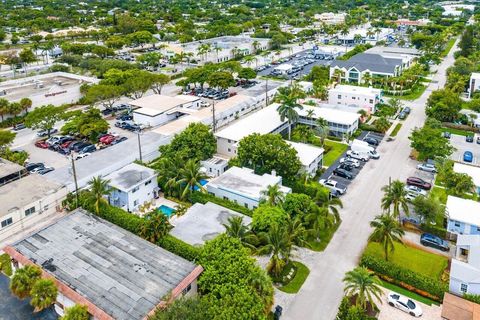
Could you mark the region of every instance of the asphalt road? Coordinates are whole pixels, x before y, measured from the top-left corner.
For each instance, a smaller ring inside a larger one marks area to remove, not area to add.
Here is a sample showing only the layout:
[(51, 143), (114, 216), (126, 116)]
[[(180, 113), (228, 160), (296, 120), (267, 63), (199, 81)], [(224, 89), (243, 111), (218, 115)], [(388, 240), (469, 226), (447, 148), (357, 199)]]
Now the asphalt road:
[(281, 319), (324, 320), (330, 320), (334, 319), (343, 294), (343, 280), (344, 274), (357, 266), (359, 259), (371, 232), (370, 221), (380, 213), (380, 206), (382, 194), (381, 187), (388, 184), (389, 178), (404, 180), (415, 173), (416, 162), (408, 158), (411, 151), (408, 135), (413, 128), (422, 126), (425, 120), (425, 103), (432, 91), (444, 86), (446, 79), (446, 68), (454, 63), (453, 52), (457, 49), (456, 44), (450, 53), (438, 67), (438, 72), (433, 76), (434, 82), (430, 84), (424, 94), (416, 100), (410, 103), (412, 111), (399, 132), (395, 141), (383, 143), (379, 146), (378, 151), (382, 156), (378, 161), (369, 161), (349, 187), (349, 191), (342, 199), (344, 207), (341, 211), (341, 216), (343, 221), (325, 251), (320, 253), (312, 253), (315, 257), (315, 267), (311, 268), (309, 276), (299, 292), (288, 306), (284, 306), (284, 315)]

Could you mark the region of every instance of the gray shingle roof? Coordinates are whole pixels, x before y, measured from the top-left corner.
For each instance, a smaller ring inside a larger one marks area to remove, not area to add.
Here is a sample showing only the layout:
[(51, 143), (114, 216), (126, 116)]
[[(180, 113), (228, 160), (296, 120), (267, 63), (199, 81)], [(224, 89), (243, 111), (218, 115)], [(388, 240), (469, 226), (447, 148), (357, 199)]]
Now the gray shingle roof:
[(338, 60), (334, 60), (331, 65), (331, 67), (337, 66), (341, 68), (345, 68), (348, 69), (352, 67), (357, 68), (361, 72), (367, 70), (374, 72), (385, 73), (394, 73), (396, 67), (402, 65), (402, 60), (400, 59), (385, 58), (378, 54), (359, 53), (346, 61)]
[(194, 270), (194, 264), (136, 236), (129, 232), (83, 210), (76, 211), (13, 245), (17, 251), (44, 269), (56, 278), (86, 298), (115, 319), (141, 319), (157, 306), (163, 298)]

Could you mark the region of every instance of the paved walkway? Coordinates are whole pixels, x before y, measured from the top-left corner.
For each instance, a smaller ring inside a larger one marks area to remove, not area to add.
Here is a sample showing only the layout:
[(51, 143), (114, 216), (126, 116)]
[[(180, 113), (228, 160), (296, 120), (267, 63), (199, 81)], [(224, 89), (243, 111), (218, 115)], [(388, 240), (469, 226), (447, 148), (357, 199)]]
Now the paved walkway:
[(446, 81), (446, 69), (454, 63), (453, 53), (456, 49), (456, 45), (438, 68), (438, 72), (433, 77), (437, 82), (428, 86), (422, 96), (410, 103), (412, 111), (399, 132), (395, 141), (382, 143), (377, 150), (382, 156), (378, 161), (369, 161), (359, 175), (350, 186), (346, 195), (342, 199), (345, 208), (341, 211), (342, 223), (324, 252), (320, 253), (312, 253), (313, 265), (310, 275), (301, 289), (290, 304), (284, 305), (284, 319), (317, 320), (321, 319), (330, 320), (334, 319), (343, 294), (343, 284), (342, 280), (346, 272), (354, 268), (357, 264), (367, 242), (371, 229), (369, 222), (380, 213), (380, 206), (382, 194), (380, 190), (382, 186), (388, 184), (389, 178), (403, 180), (415, 172), (416, 162), (408, 158), (411, 150), (408, 138), (412, 129), (422, 126), (425, 120), (425, 104), (431, 92), (439, 87), (443, 87)]

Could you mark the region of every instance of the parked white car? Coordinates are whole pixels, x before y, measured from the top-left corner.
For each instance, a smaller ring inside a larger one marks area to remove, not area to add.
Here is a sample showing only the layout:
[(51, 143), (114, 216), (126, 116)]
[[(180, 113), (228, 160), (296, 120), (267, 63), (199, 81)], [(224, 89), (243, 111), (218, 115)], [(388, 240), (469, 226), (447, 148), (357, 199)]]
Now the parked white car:
[(417, 164), (417, 169), (428, 172), (436, 173), (436, 169), (434, 165), (432, 164), (427, 163)]
[(348, 150), (346, 154), (347, 158), (351, 158), (359, 160), (366, 162), (371, 158), (366, 154), (364, 153), (360, 153), (352, 150)]
[(389, 305), (397, 308), (415, 317), (419, 317), (421, 316), (423, 312), (419, 304), (408, 298), (404, 296), (394, 292), (390, 292), (387, 297), (388, 303)]
[(341, 158), (339, 161), (341, 164), (346, 162), (352, 165), (357, 168), (360, 167), (360, 163), (357, 159), (349, 158)]
[(411, 185), (406, 185), (404, 189), (409, 193), (414, 193), (412, 194), (426, 196), (427, 194), (428, 193), (424, 190), (418, 187)]

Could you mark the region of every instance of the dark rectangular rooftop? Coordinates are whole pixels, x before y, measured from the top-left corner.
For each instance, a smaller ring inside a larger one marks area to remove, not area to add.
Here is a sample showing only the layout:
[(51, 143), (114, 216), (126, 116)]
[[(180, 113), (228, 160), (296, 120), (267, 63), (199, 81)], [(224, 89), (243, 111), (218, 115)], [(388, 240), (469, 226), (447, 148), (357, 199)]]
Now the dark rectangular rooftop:
[(192, 263), (129, 232), (81, 209), (78, 209), (65, 217), (13, 245), (14, 249), (84, 297), (115, 319), (142, 319), (152, 310), (183, 280), (197, 267)]

